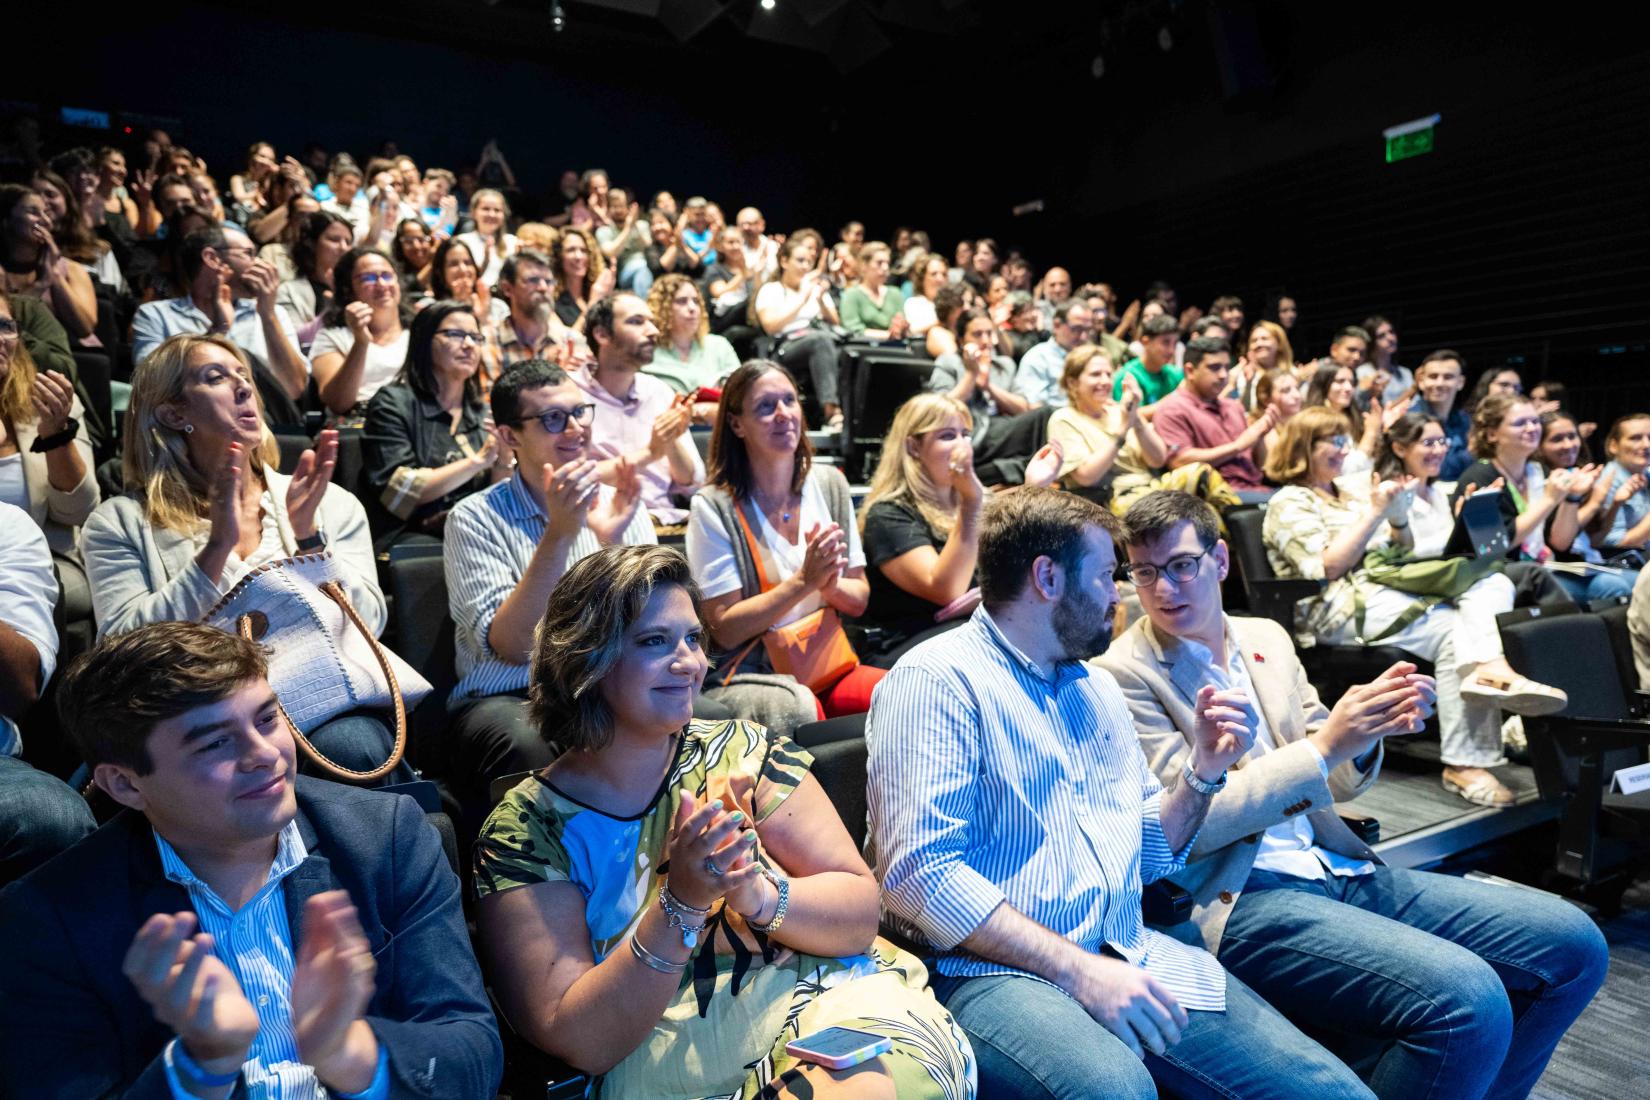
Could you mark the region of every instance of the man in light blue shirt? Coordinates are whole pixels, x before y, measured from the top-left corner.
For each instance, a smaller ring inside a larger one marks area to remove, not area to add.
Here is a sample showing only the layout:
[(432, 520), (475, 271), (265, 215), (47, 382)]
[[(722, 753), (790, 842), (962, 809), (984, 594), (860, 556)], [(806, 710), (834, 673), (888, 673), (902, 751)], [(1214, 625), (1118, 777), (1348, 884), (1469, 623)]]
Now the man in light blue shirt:
[(1608, 964), (1604, 941), (1588, 916), (1561, 898), (1426, 872), (1388, 867), (1334, 812), (1335, 803), (1360, 795), (1376, 781), (1385, 735), (1417, 733), (1434, 707), (1435, 683), (1401, 661), (1370, 683), (1351, 688), (1328, 710), (1306, 678), (1288, 632), (1268, 619), (1226, 617), (1221, 608), (1221, 584), (1230, 563), (1213, 508), (1185, 492), (1161, 491), (1140, 498), (1126, 514), (1128, 572), (1146, 613), (1098, 662), (1118, 681), (1156, 775), (1172, 778), (1197, 749), (1196, 697), (1210, 685), (1240, 692), (1255, 716), (1253, 749), (1233, 765), (1219, 825), (1206, 826), (1176, 882), (1193, 894), (1195, 922), (1205, 944), (1229, 970), (1291, 1019), (1332, 1033), (1386, 1040), (1370, 1081), (1382, 1096), (1420, 1096), (1446, 1081), (1453, 1096), (1525, 1096), (1531, 1091), (1559, 1039), (1596, 991)]
[(179, 261), (190, 291), (185, 297), (149, 302), (139, 307), (132, 324), (132, 351), (134, 363), (141, 363), (162, 341), (176, 334), (225, 334), (267, 372), (269, 379), (291, 400), (299, 399), (309, 381), (310, 365), (300, 352), (297, 335), (289, 318), (275, 304), (280, 277), (271, 263), (258, 259), (251, 238), (234, 226), (192, 232), (182, 243)]
[(1093, 314), (1085, 302), (1069, 297), (1055, 308), (1051, 338), (1025, 352), (1014, 377), (1013, 390), (1028, 400), (1034, 408), (1043, 406), (1064, 407), (1068, 399), (1061, 383), (1066, 356), (1072, 349), (1093, 339), (1095, 328)]
[(221, 1100), (232, 1094), (282, 1100), (493, 1097), (502, 1072), (502, 1049), (465, 928), (457, 881), (435, 830), (412, 798), (297, 777), (294, 734), (268, 683), (265, 654), (256, 644), (204, 625), (170, 621), (105, 639), (69, 672), (61, 691), (64, 721), (100, 790), (126, 809), (103, 828), (0, 893), (0, 1094)]
[(1141, 885), (1180, 870), (1232, 763), (1253, 740), (1248, 716), (1228, 693), (1202, 693), (1196, 742), (1180, 775), (1165, 789), (1146, 763), (1122, 695), (1108, 673), (1082, 662), (1106, 649), (1118, 597), (1113, 578), (1121, 524), (1102, 507), (1058, 490), (1019, 488), (992, 499), (981, 523), (978, 572), (983, 604), (967, 625), (912, 649), (876, 688), (868, 721), (870, 818), (885, 909), (939, 951), (934, 990), (969, 1035), (979, 1059), (982, 1096), (1156, 1097), (1155, 1077), (1182, 1096), (1369, 1097), (1353, 1073), (1229, 975), (1209, 953), (1143, 926)]

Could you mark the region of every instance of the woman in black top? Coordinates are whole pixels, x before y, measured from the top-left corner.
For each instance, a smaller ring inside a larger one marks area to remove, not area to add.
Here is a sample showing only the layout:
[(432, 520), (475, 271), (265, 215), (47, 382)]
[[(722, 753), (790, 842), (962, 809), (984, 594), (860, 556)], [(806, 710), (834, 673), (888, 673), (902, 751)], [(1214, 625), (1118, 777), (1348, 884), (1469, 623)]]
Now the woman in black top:
[[(924, 393), (906, 402), (894, 416), (863, 510), (862, 534), (870, 593), (866, 610), (857, 622), (868, 631), (860, 656), (866, 663), (887, 669), (915, 643), (962, 623), (978, 599), (973, 579), (978, 549), (978, 526), (985, 490), (974, 470), (971, 441), (972, 418), (964, 404), (945, 394)], [(943, 609), (949, 609), (944, 622), (935, 621)]]
[(411, 323), (407, 362), (397, 379), (381, 388), (367, 404), (363, 433), (364, 497), (376, 541), (382, 545), (410, 537), (439, 538), (448, 512), (460, 499), (508, 473), (508, 462), (488, 422), (478, 377), (483, 351), (481, 330), (469, 305), (442, 300), (421, 311)]

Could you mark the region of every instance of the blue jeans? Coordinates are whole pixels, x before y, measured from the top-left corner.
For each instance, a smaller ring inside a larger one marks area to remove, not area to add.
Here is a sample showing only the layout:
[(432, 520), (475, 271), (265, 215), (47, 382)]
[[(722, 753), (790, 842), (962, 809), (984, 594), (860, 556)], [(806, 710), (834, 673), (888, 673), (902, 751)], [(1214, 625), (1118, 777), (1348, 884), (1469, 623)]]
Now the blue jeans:
[(1618, 597), (1626, 598), (1631, 596), (1636, 574), (1591, 573), (1585, 577), (1578, 577), (1565, 573), (1554, 572), (1554, 578), (1573, 600), (1586, 605), (1594, 601), (1610, 601)]
[(69, 847), (93, 831), (96, 823), (84, 798), (57, 777), (40, 771), (18, 758), (0, 754), (0, 886), (7, 884)]
[(1305, 1035), (1240, 981), (1228, 975), (1225, 1013), (1191, 1011), (1180, 1041), (1161, 1056), (1147, 1052), (1144, 1063), (1072, 998), (1049, 983), (1016, 975), (967, 978), (934, 977), (933, 990), (970, 1037), (979, 1065), (979, 1097), (1021, 1100), (1148, 1100), (1157, 1096), (1156, 1080), (1177, 1097), (1264, 1098), (1315, 1100), (1370, 1096), (1369, 1090), (1342, 1062)]
[(1324, 1032), (1375, 1037), (1391, 1044), (1369, 1078), (1377, 1096), (1416, 1100), (1433, 1097), (1523, 1097), (1538, 1080), (1556, 1044), (1604, 981), (1609, 958), (1605, 940), (1590, 918), (1566, 901), (1533, 891), (1424, 872), (1379, 867), (1370, 875), (1314, 881), (1260, 871), (1252, 873), (1226, 925), (1218, 956), (1223, 965), (1291, 1019)]
[[(381, 765), (387, 758), (393, 746), (392, 731), (375, 711), (351, 711), (323, 723), (306, 736), (316, 749), (339, 766), (356, 771), (369, 771)], [(382, 786), (414, 781), (419, 777), (404, 758), (396, 767), (369, 785)], [(300, 748), (298, 754), (300, 772), (329, 779), (334, 778), (325, 772)]]
[(645, 298), (653, 285), (655, 278), (643, 254), (635, 253), (627, 260), (616, 276), (616, 283), (620, 289), (629, 290), (641, 297)]

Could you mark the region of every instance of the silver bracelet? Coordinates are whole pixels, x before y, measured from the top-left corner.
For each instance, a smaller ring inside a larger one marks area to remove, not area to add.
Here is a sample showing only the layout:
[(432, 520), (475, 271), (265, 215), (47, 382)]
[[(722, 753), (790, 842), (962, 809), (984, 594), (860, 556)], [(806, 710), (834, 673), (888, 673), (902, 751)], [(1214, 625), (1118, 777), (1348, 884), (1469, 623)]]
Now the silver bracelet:
[(709, 909), (701, 909), (683, 903), (671, 893), (667, 883), (662, 883), (659, 891), (658, 902), (667, 919), (667, 926), (680, 929), (683, 945), (691, 951), (697, 946), (699, 933), (703, 931), (708, 921)]
[(1184, 764), (1182, 774), (1184, 780), (1189, 787), (1198, 793), (1205, 796), (1211, 796), (1223, 790), (1227, 782), (1227, 773), (1223, 772), (1220, 778), (1216, 781), (1211, 783), (1202, 779), (1197, 775), (1188, 758)]
[(774, 915), (767, 923), (762, 924), (746, 919), (747, 926), (766, 935), (771, 935), (779, 929), (786, 916), (788, 908), (789, 884), (788, 878), (781, 878), (764, 866), (761, 872), (776, 888), (778, 895), (778, 900)]
[(640, 944), (638, 934), (633, 934), (630, 940), (631, 951), (635, 958), (654, 971), (669, 974), (679, 974), (686, 968), (686, 962), (675, 963), (656, 955)]

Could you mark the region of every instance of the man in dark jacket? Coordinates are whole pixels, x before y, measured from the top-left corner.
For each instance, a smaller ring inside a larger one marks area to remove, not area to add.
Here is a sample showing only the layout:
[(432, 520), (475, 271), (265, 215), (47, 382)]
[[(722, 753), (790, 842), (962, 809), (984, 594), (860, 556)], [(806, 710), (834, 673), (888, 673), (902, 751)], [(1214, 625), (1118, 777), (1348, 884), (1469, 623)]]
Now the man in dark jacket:
[(502, 1071), (502, 1048), (465, 929), (457, 884), (436, 831), (411, 799), (296, 777), (294, 735), (268, 683), (261, 649), (206, 625), (163, 622), (106, 640), (79, 662), (60, 689), (65, 721), (101, 789), (127, 810), (90, 837), (0, 893), (0, 1093), (18, 1096), (230, 1097), (262, 1089), (293, 1096), (482, 1098), (493, 1097)]

